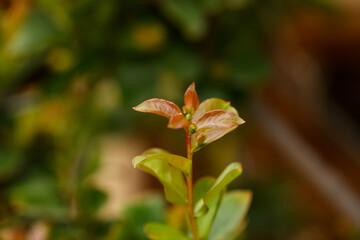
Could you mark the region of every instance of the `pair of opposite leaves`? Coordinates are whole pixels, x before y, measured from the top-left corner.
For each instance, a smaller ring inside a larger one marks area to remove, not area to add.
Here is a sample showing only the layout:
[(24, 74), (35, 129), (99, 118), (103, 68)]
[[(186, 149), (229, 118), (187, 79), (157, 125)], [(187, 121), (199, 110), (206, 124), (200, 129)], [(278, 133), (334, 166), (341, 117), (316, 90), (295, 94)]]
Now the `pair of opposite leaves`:
[(177, 105), (172, 102), (162, 99), (155, 98), (147, 100), (132, 109), (137, 111), (157, 114), (169, 118), (168, 128), (177, 129), (182, 128), (191, 130), (191, 153), (195, 152), (199, 150), (204, 146), (220, 138), (245, 122), (244, 120), (240, 118), (236, 109), (230, 105), (230, 103), (218, 98), (211, 98), (204, 101), (200, 104), (195, 88), (195, 84), (193, 82), (185, 92), (183, 112), (181, 110)]

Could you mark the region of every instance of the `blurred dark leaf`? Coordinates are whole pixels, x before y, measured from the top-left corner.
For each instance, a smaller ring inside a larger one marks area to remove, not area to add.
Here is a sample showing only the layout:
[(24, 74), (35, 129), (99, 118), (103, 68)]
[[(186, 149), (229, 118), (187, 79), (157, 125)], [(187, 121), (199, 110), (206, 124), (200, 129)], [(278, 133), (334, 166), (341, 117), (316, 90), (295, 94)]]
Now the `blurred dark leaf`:
[(35, 10), (31, 12), (22, 25), (10, 41), (6, 49), (8, 53), (13, 56), (24, 56), (30, 54), (37, 53), (46, 49), (51, 44), (55, 42), (58, 31), (56, 27), (49, 17), (44, 13), (40, 11)]
[(13, 152), (10, 152), (0, 151), (0, 163), (1, 161), (0, 168), (0, 181), (6, 180), (10, 178), (15, 174), (19, 172), (23, 166), (25, 161), (25, 159), (18, 154)]
[(100, 154), (99, 147), (94, 144), (86, 151), (86, 157), (85, 155), (84, 160), (82, 163), (81, 170), (80, 179), (85, 179), (95, 172), (99, 168), (100, 164)]
[(150, 222), (163, 222), (164, 220), (165, 203), (163, 199), (160, 195), (150, 195), (140, 202), (134, 203), (125, 208), (123, 213), (124, 217), (120, 235), (117, 239), (124, 240), (148, 240), (144, 231), (144, 227), (145, 223)]
[(106, 201), (107, 197), (105, 193), (102, 191), (90, 185), (84, 184), (79, 190), (79, 196), (78, 207), (82, 215), (83, 214), (84, 215), (84, 219), (91, 219), (96, 212), (102, 205)]
[(10, 201), (18, 214), (23, 215), (30, 217), (48, 217), (61, 218), (67, 215), (67, 210), (61, 201), (59, 197), (58, 190), (55, 183), (54, 179), (44, 174), (40, 173), (34, 173), (14, 186), (9, 190)]
[(163, 71), (169, 71), (175, 74), (175, 76), (179, 78), (178, 81), (184, 81), (190, 84), (194, 79), (198, 79), (203, 71), (203, 63), (197, 54), (190, 49), (185, 48), (181, 46), (175, 46), (174, 48), (169, 50), (166, 54), (164, 54), (160, 61), (161, 67)]
[(207, 26), (203, 10), (197, 2), (189, 0), (176, 0), (170, 1), (162, 0), (158, 0), (160, 6), (163, 10), (164, 14), (176, 24), (182, 31), (186, 36), (192, 39), (196, 39), (202, 37), (205, 33)]
[(251, 53), (243, 52), (245, 53), (240, 54), (239, 57), (230, 62), (230, 69), (231, 73), (230, 77), (235, 85), (241, 88), (245, 89), (263, 82), (270, 72), (270, 67), (267, 59), (265, 56), (253, 52)]

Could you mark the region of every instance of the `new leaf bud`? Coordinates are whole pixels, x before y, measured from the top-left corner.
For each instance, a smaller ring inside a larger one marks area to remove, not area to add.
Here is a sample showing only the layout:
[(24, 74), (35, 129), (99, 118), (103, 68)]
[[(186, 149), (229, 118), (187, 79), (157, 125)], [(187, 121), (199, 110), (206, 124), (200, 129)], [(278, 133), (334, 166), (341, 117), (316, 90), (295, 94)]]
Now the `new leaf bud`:
[(204, 133), (200, 133), (198, 137), (197, 138), (197, 145), (200, 146), (198, 145), (203, 145), (207, 137)]
[(194, 124), (191, 124), (189, 127), (189, 132), (192, 134), (196, 132), (197, 128), (198, 127)]

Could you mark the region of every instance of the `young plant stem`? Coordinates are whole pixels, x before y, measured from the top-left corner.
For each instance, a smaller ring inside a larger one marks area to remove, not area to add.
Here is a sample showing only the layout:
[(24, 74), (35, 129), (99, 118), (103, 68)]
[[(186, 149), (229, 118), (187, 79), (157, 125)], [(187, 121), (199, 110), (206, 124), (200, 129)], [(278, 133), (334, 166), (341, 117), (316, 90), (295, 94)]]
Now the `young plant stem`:
[[(191, 169), (190, 173), (187, 177), (186, 175), (187, 188), (188, 200), (187, 205), (189, 222), (191, 230), (193, 237), (194, 240), (198, 240), (197, 231), (197, 227), (194, 215), (194, 211), (193, 192), (193, 167), (191, 163)], [(191, 133), (187, 130), (185, 130), (186, 136), (187, 154), (187, 158), (192, 161), (190, 162), (192, 163), (193, 154), (191, 152)]]

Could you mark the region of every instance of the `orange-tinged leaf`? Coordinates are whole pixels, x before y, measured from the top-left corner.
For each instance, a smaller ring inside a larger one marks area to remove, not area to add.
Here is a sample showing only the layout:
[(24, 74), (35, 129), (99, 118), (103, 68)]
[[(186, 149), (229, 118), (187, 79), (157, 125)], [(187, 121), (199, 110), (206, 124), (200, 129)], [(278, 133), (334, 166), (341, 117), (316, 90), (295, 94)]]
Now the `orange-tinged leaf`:
[(187, 120), (186, 119), (182, 113), (175, 115), (172, 117), (171, 117), (167, 127), (169, 128), (176, 129), (182, 128), (186, 127), (190, 125), (190, 122)]
[(193, 111), (196, 111), (198, 109), (199, 105), (199, 101), (197, 93), (195, 89), (195, 83), (193, 82), (188, 88), (185, 93), (184, 98), (184, 102), (185, 104), (184, 109), (193, 109)]
[(204, 114), (199, 118), (194, 121), (197, 126), (198, 131), (205, 129), (225, 128), (225, 129), (233, 127), (244, 123), (245, 121), (238, 116), (239, 115), (231, 111), (223, 110), (214, 110), (207, 112)]
[(199, 150), (203, 147), (212, 142), (222, 137), (228, 133), (232, 131), (238, 127), (238, 125), (233, 126), (235, 127), (227, 128), (220, 128), (208, 129), (202, 130), (197, 132), (191, 136), (192, 152), (195, 152)]
[(174, 116), (180, 113), (181, 115), (181, 110), (177, 105), (172, 102), (162, 99), (154, 98), (145, 101), (135, 107), (132, 108), (135, 110), (141, 112), (147, 112), (156, 114), (169, 118), (169, 119)]
[(220, 138), (233, 130), (238, 126), (246, 122), (239, 117), (238, 113), (236, 109), (230, 105), (230, 103), (218, 98), (210, 98), (201, 103), (199, 107), (192, 117), (192, 122), (196, 123), (197, 129), (196, 133), (191, 136), (192, 152), (196, 152), (206, 145)]
[(223, 100), (224, 99), (216, 98), (211, 98), (206, 100), (201, 103), (196, 111), (193, 116), (193, 120), (196, 121), (196, 119), (200, 118), (201, 116), (207, 112), (214, 110), (227, 110), (235, 113), (238, 114), (237, 110), (229, 104), (231, 103)]
[(236, 129), (238, 125), (235, 126), (230, 128), (216, 129), (209, 129), (206, 133), (207, 138), (206, 139), (204, 142), (204, 144), (208, 144), (220, 138), (226, 134)]

